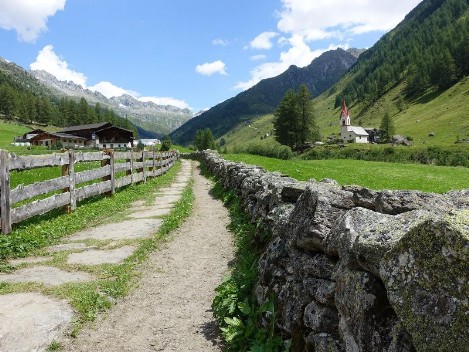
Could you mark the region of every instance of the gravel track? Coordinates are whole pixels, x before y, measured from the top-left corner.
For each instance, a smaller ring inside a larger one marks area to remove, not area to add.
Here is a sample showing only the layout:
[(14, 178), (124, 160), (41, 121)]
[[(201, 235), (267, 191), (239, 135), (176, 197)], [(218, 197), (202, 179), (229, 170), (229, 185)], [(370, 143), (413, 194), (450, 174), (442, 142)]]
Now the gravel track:
[(213, 198), (209, 193), (212, 186), (211, 182), (204, 178), (197, 167), (194, 173), (194, 186), (195, 202), (193, 212), (180, 228), (174, 231), (170, 239), (162, 245), (160, 250), (155, 251), (143, 267), (140, 284), (129, 296), (117, 302), (105, 316), (92, 326), (81, 331), (77, 338), (72, 338), (61, 341), (64, 351), (221, 351), (221, 342), (217, 332), (218, 330), (211, 311), (211, 304), (214, 294), (214, 290), (228, 271), (228, 264), (233, 258), (232, 238), (226, 227), (229, 221), (229, 214), (220, 201)]

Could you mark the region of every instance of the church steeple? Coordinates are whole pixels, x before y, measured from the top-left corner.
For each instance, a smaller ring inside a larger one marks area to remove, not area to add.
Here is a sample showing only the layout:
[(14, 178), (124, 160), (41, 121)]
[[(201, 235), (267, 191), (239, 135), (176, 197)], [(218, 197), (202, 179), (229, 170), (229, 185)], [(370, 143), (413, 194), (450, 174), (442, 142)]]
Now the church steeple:
[(342, 108), (340, 116), (341, 124), (343, 126), (350, 126), (350, 118), (347, 106), (346, 105), (345, 98), (343, 101)]

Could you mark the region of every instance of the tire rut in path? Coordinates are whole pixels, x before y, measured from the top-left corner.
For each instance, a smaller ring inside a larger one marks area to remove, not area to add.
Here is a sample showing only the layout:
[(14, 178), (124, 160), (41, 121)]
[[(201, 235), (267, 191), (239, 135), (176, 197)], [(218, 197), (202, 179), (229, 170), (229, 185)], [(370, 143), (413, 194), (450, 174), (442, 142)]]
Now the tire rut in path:
[(221, 351), (221, 344), (218, 334), (218, 330), (211, 311), (211, 303), (215, 290), (228, 270), (228, 262), (233, 259), (232, 237), (226, 228), (229, 221), (229, 214), (220, 202), (208, 194), (213, 184), (202, 176), (198, 167), (194, 173), (194, 190), (195, 200), (193, 212), (180, 228), (173, 232), (171, 239), (162, 245), (161, 249), (154, 252), (142, 269), (142, 275), (139, 286), (127, 297), (118, 301), (105, 317), (92, 327), (84, 329), (76, 338), (62, 341), (65, 351)]

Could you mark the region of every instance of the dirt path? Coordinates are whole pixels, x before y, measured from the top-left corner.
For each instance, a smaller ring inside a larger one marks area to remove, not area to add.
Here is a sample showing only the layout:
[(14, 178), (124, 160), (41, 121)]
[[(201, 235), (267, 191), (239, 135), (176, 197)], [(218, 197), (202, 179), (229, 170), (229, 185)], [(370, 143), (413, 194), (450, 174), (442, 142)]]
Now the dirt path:
[(154, 252), (143, 269), (140, 285), (131, 295), (118, 302), (102, 320), (93, 327), (83, 330), (77, 338), (62, 342), (65, 351), (221, 351), (220, 344), (210, 306), (214, 294), (214, 290), (228, 270), (228, 262), (233, 258), (232, 237), (226, 229), (228, 221), (228, 212), (219, 201), (212, 198), (209, 194), (211, 183), (200, 175), (198, 167), (194, 173), (194, 187), (195, 201), (193, 213), (168, 242), (163, 245), (161, 250)]

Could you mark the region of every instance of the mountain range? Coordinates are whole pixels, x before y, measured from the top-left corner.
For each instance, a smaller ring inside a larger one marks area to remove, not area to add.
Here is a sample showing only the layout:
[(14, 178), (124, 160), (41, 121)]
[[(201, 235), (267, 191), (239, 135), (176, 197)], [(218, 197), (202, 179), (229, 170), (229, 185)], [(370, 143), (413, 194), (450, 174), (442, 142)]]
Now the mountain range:
[(101, 103), (101, 106), (108, 107), (112, 109), (121, 116), (128, 118), (133, 124), (140, 128), (140, 131), (145, 130), (147, 135), (155, 134), (160, 137), (173, 131), (192, 118), (192, 112), (188, 109), (181, 109), (177, 107), (169, 105), (159, 105), (152, 102), (143, 102), (132, 96), (127, 94), (117, 97), (108, 98), (98, 92), (89, 90), (71, 81), (59, 81), (54, 75), (42, 70), (31, 70), (30, 74), (59, 95), (64, 95), (69, 97), (84, 98), (91, 104)]
[(283, 73), (275, 77), (262, 80), (254, 86), (223, 102), (195, 117), (171, 133), (171, 137), (176, 143), (185, 144), (192, 143), (196, 129), (210, 128), (215, 137), (219, 137), (240, 123), (265, 114), (272, 113), (278, 105), (287, 90), (292, 89), (297, 90), (301, 84), (305, 84), (313, 96), (317, 96), (329, 88), (341, 78), (356, 61), (358, 57), (364, 50), (356, 49), (345, 50), (341, 49), (336, 49), (324, 53), (313, 61), (307, 66), (302, 68), (292, 65)]

